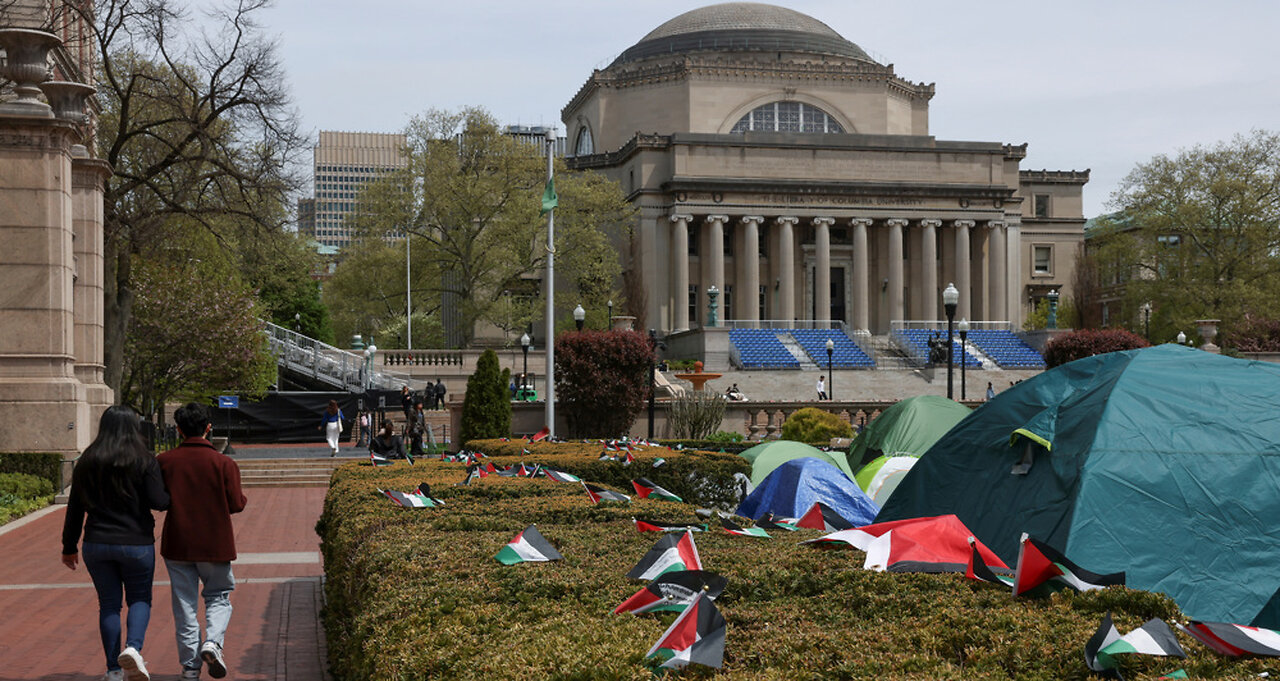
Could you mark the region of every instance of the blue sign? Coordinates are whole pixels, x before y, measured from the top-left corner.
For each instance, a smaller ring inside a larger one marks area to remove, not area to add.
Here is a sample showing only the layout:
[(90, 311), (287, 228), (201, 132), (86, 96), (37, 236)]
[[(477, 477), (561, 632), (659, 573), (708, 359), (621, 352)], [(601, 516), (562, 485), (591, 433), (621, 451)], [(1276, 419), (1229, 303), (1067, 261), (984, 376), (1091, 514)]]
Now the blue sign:
[(231, 395), (233, 396), (218, 396), (218, 407), (226, 409), (238, 409), (239, 405), (239, 400), (238, 396)]

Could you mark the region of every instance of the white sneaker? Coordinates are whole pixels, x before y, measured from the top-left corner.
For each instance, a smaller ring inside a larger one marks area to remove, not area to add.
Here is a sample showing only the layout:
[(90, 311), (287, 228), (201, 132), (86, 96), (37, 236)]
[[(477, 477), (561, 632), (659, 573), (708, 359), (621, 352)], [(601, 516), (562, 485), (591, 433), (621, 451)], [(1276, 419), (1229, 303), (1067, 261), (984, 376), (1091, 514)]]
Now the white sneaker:
[(103, 681), (125, 681), (124, 671), (120, 669), (108, 671), (103, 677)]
[(118, 662), (122, 669), (124, 677), (127, 681), (150, 681), (150, 677), (142, 657), (138, 651), (132, 647), (127, 647), (118, 655)]
[(222, 653), (221, 646), (211, 641), (206, 641), (202, 646), (200, 652), (200, 656), (208, 668), (209, 675), (214, 678), (222, 678), (226, 676), (227, 672)]
[(200, 669), (184, 669), (181, 674), (180, 679), (185, 680), (195, 680), (200, 678)]

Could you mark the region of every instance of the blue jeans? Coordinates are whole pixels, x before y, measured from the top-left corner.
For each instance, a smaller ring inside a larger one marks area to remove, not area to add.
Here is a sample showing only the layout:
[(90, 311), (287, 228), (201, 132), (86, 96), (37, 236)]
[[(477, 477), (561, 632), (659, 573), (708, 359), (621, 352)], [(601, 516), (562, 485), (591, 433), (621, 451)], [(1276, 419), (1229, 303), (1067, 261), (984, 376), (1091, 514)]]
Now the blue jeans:
[(82, 547), (83, 561), (95, 586), (99, 603), (99, 625), (108, 671), (120, 669), (117, 659), (121, 649), (121, 616), (122, 600), (128, 603), (126, 644), (141, 652), (150, 616), (155, 559), (154, 545), (123, 545), (85, 542)]
[[(222, 647), (232, 611), (229, 597), (235, 586), (231, 562), (190, 562), (165, 559), (171, 583), (172, 603), (179, 660), (185, 670), (199, 670), (203, 662), (199, 656), (201, 640), (197, 598), (202, 597), (205, 604), (205, 615), (206, 623), (204, 641), (212, 642)], [(203, 589), (199, 588), (203, 581)]]

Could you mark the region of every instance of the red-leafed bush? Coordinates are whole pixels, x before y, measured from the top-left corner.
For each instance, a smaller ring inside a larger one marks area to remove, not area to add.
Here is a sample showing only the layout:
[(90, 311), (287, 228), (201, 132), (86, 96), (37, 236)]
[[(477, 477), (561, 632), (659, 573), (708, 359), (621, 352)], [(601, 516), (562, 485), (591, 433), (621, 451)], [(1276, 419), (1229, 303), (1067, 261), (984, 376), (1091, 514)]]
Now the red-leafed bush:
[(555, 348), (556, 370), (556, 396), (571, 437), (616, 437), (626, 434), (643, 407), (648, 396), (650, 363), (653, 356), (652, 343), (647, 336), (635, 331), (582, 331), (562, 333), (557, 337)]
[(1046, 344), (1043, 354), (1047, 367), (1052, 368), (1082, 358), (1105, 353), (1146, 347), (1150, 345), (1145, 339), (1129, 331), (1122, 329), (1084, 329), (1057, 336)]
[(1233, 325), (1222, 334), (1222, 339), (1218, 341), (1221, 346), (1233, 348), (1241, 352), (1280, 352), (1280, 320), (1254, 317), (1247, 314), (1244, 319)]

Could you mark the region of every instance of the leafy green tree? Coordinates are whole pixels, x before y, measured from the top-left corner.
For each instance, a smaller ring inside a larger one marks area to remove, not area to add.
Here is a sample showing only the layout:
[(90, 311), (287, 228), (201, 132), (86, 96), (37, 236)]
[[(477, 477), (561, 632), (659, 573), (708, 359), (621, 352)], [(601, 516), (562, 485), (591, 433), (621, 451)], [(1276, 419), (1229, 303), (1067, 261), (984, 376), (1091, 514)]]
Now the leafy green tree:
[[(482, 109), (470, 108), (455, 112), (433, 110), (413, 119), (407, 128), (406, 167), (370, 184), (360, 195), (361, 212), (354, 221), (366, 241), (401, 235), (407, 230), (412, 236), (414, 308), (437, 318), (445, 306), (455, 310), (460, 322), (450, 335), (450, 344), (469, 345), (478, 322), (492, 323), (511, 333), (538, 316), (542, 303), (534, 282), (545, 266), (545, 218), (539, 210), (546, 176), (546, 159), (541, 150), (502, 133), (493, 117)], [(555, 177), (559, 203), (556, 215), (557, 292), (557, 306), (566, 309), (580, 303), (600, 316), (610, 298), (621, 304), (621, 295), (612, 288), (620, 273), (615, 244), (627, 236), (634, 214), (617, 185), (594, 173), (569, 172), (561, 165)], [(330, 304), (346, 309), (350, 304), (332, 298)], [(348, 259), (338, 269), (357, 267)]]
[[(338, 338), (347, 338), (356, 333), (375, 338), (378, 346), (386, 349), (407, 347), (405, 254), (403, 243), (395, 244), (379, 239), (368, 238), (354, 241), (343, 250), (343, 260), (324, 287), (323, 301), (332, 316), (334, 329)], [(415, 294), (412, 327), (414, 348), (439, 347), (443, 344), (443, 331), (437, 314), (422, 307), (419, 296)], [(414, 271), (426, 266), (427, 254), (424, 249), (411, 250)]]
[(1109, 226), (1105, 245), (1098, 250), (1100, 268), (1125, 275), (1124, 317), (1136, 321), (1142, 304), (1151, 303), (1155, 311), (1152, 320), (1152, 337), (1165, 337), (1179, 329), (1191, 330), (1195, 319), (1217, 318), (1228, 328), (1250, 313), (1265, 314), (1280, 304), (1280, 134), (1257, 130), (1225, 142), (1181, 150), (1173, 155), (1161, 155), (1137, 166), (1123, 181), (1111, 200), (1118, 213)]
[(618, 437), (626, 434), (644, 406), (649, 390), (649, 369), (654, 350), (651, 339), (637, 331), (584, 331), (558, 334), (555, 343), (556, 375), (556, 396), (572, 437)]
[(462, 410), (460, 440), (464, 443), (477, 439), (505, 437), (511, 434), (511, 406), (509, 389), (510, 369), (499, 369), (499, 361), (496, 353), (491, 349), (485, 351), (478, 360), (476, 370), (468, 379)]
[(258, 319), (262, 309), (254, 293), (221, 263), (190, 260), (182, 261), (136, 260), (132, 279), (136, 294), (133, 323), (127, 338), (124, 373), (117, 400), (149, 415), (171, 399), (209, 401), (215, 395), (226, 392), (250, 395), (263, 395), (276, 376), (275, 361), (268, 348)]

